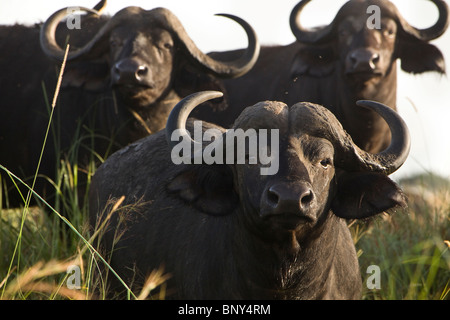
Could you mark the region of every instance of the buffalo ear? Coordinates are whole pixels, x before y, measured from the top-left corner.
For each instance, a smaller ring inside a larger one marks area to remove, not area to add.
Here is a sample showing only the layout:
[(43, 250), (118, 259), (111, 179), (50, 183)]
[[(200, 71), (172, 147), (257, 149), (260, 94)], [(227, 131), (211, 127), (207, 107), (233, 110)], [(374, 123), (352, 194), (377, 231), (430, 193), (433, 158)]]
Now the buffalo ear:
[(293, 78), (305, 75), (315, 77), (323, 77), (331, 74), (334, 70), (335, 64), (335, 56), (332, 49), (328, 46), (319, 46), (315, 45), (311, 46), (307, 45), (309, 46), (302, 47), (296, 55), (292, 64), (291, 71), (291, 75)]
[(230, 214), (238, 206), (239, 199), (234, 189), (233, 182), (233, 175), (230, 169), (224, 165), (188, 165), (189, 169), (178, 174), (167, 186), (169, 192), (177, 196), (197, 209), (207, 214), (215, 216), (220, 216)]
[[(204, 72), (186, 63), (181, 62), (177, 69), (178, 69), (174, 77), (173, 88), (179, 97), (184, 97), (195, 92), (206, 91), (219, 91), (225, 93), (226, 89), (221, 79), (219, 79), (212, 75)], [(212, 100), (194, 109), (190, 116), (195, 117), (199, 110), (203, 110), (202, 114), (206, 111), (217, 112), (224, 111), (228, 106), (226, 99), (223, 96), (222, 98)]]
[[(63, 77), (62, 87), (72, 87), (85, 89), (91, 91), (98, 91), (103, 90), (109, 85), (110, 73), (108, 61), (109, 59), (109, 37), (104, 37), (96, 43), (96, 45), (88, 52), (82, 56), (67, 62)], [(109, 17), (104, 15), (100, 17), (88, 15), (81, 17), (81, 29), (74, 28), (68, 29), (66, 23), (60, 23), (56, 32), (56, 40), (64, 50), (67, 44), (70, 44), (70, 51), (78, 49), (85, 45), (90, 39), (94, 38), (98, 31), (109, 21)], [(56, 64), (60, 66), (60, 61)]]
[(107, 62), (95, 61), (81, 61), (79, 62), (75, 61), (73, 62), (69, 62), (69, 64), (64, 72), (62, 87), (70, 87), (81, 88), (90, 91), (98, 91), (102, 90), (106, 88), (109, 82), (109, 68)]
[(400, 41), (399, 48), (399, 57), (401, 61), (401, 68), (406, 72), (416, 74), (431, 71), (435, 71), (442, 74), (445, 74), (445, 61), (442, 53), (437, 47), (419, 39), (408, 39), (408, 41)]
[(400, 187), (384, 174), (378, 173), (358, 173), (343, 173), (337, 179), (337, 194), (332, 203), (332, 210), (334, 214), (342, 218), (349, 219), (360, 219), (369, 217), (381, 213), (386, 210), (396, 207), (407, 207), (406, 198)]

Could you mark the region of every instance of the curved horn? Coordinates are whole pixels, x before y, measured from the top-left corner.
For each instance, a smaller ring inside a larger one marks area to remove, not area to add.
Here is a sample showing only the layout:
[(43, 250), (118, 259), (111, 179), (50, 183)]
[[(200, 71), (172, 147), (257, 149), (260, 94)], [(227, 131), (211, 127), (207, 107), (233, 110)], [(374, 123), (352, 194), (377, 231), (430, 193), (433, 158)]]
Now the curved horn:
[[(202, 144), (201, 142), (198, 142), (192, 139), (186, 129), (186, 122), (189, 115), (193, 109), (202, 103), (213, 99), (222, 97), (224, 93), (217, 91), (203, 91), (201, 92), (195, 93), (188, 96), (183, 99), (178, 103), (174, 107), (171, 112), (166, 123), (166, 139), (170, 149), (171, 149), (180, 142), (178, 141), (172, 141), (172, 136), (175, 131), (179, 131), (182, 142), (185, 139), (191, 143), (191, 145), (195, 145)], [(203, 156), (201, 155), (194, 155), (191, 159), (194, 159), (198, 156)]]
[[(40, 45), (45, 54), (58, 60), (62, 60), (64, 56), (64, 50), (56, 43), (55, 34), (56, 30), (59, 24), (68, 14), (73, 13), (72, 8), (74, 7), (67, 7), (57, 11), (50, 16), (43, 25), (40, 31)], [(86, 45), (79, 49), (69, 52), (67, 60), (72, 60), (90, 51), (95, 44), (106, 32), (110, 27), (108, 23), (102, 27), (92, 40), (87, 43)], [(100, 16), (103, 9), (106, 4), (106, 1), (102, 0), (94, 7), (100, 9), (100, 11), (93, 9), (82, 7), (77, 7), (77, 10), (87, 12), (96, 16)]]
[(306, 102), (300, 102), (290, 107), (290, 128), (296, 132), (302, 132), (314, 136), (323, 138), (331, 142), (335, 149), (335, 162), (338, 167), (351, 171), (361, 171), (382, 172), (388, 175), (394, 172), (401, 167), (406, 160), (409, 153), (411, 144), (409, 131), (406, 124), (396, 111), (383, 104), (374, 101), (360, 100), (356, 105), (370, 109), (384, 119), (389, 127), (392, 136), (390, 144), (386, 149), (376, 154), (365, 151), (359, 148), (354, 142), (352, 138), (344, 129), (342, 125), (336, 117), (329, 109), (317, 104)]
[(434, 25), (428, 28), (424, 29), (419, 29), (412, 26), (406, 21), (403, 17), (399, 16), (400, 23), (406, 32), (413, 35), (418, 38), (425, 41), (429, 41), (437, 38), (441, 36), (445, 32), (448, 27), (450, 22), (449, 11), (448, 6), (445, 1), (441, 0), (430, 0), (438, 9), (439, 14), (438, 19)]
[(104, 10), (107, 5), (107, 0), (101, 0), (100, 2), (95, 5), (93, 9), (95, 10), (99, 13), (100, 13)]
[[(429, 0), (438, 8), (439, 14), (438, 19), (434, 25), (425, 29), (419, 29), (412, 26), (401, 16), (397, 9), (393, 9), (392, 13), (396, 16), (403, 29), (408, 33), (424, 41), (429, 41), (437, 38), (445, 32), (449, 25), (450, 21), (448, 5), (442, 0)], [(299, 20), (300, 15), (303, 9), (311, 0), (303, 0), (295, 6), (292, 11), (290, 17), (290, 25), (293, 33), (299, 42), (308, 43), (318, 43), (327, 39), (327, 37), (331, 35), (335, 20), (329, 26), (313, 29), (307, 29), (302, 26)]]
[(254, 65), (259, 55), (260, 48), (259, 41), (255, 32), (249, 24), (244, 20), (231, 14), (217, 14), (218, 16), (222, 16), (230, 19), (236, 22), (242, 26), (246, 33), (248, 38), (248, 45), (242, 56), (237, 60), (224, 62), (215, 60), (204, 53), (198, 48), (189, 36), (176, 16), (172, 14), (169, 10), (163, 8), (159, 8), (159, 12), (165, 19), (169, 29), (173, 31), (191, 57), (200, 64), (200, 66), (216, 76), (224, 78), (233, 78), (241, 76), (250, 70)]
[(300, 17), (301, 13), (304, 8), (311, 0), (302, 0), (295, 6), (291, 12), (290, 17), (290, 27), (292, 32), (298, 41), (304, 43), (318, 43), (326, 39), (328, 35), (330, 35), (332, 28), (332, 24), (324, 27), (314, 29), (310, 29), (304, 28), (300, 22)]
[(409, 131), (407, 126), (403, 119), (399, 116), (397, 112), (383, 104), (373, 101), (362, 100), (357, 101), (357, 105), (370, 109), (378, 114), (386, 121), (390, 129), (392, 138), (389, 147), (377, 154), (373, 154), (362, 150), (353, 143), (353, 148), (360, 163), (366, 169), (372, 171), (381, 171), (388, 175), (394, 172), (401, 167), (406, 160), (409, 154), (411, 144)]

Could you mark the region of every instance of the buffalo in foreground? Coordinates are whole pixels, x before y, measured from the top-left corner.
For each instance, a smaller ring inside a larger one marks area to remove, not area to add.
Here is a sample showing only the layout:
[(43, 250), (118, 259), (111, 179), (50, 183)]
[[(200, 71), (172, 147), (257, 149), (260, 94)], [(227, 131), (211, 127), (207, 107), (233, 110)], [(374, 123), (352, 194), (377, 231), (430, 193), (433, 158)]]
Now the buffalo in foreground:
[[(101, 238), (101, 246), (112, 267), (132, 289), (138, 289), (152, 270), (162, 268), (172, 276), (167, 283), (168, 298), (181, 299), (357, 299), (361, 297), (362, 284), (355, 248), (345, 219), (364, 219), (395, 207), (407, 205), (400, 188), (386, 176), (397, 170), (406, 160), (410, 146), (409, 130), (396, 112), (381, 104), (363, 100), (357, 105), (367, 107), (385, 119), (392, 133), (392, 141), (386, 150), (374, 155), (357, 147), (332, 113), (324, 107), (310, 103), (298, 103), (290, 107), (281, 102), (265, 101), (245, 109), (230, 130), (203, 122), (203, 141), (214, 141), (209, 144), (193, 140), (198, 122), (186, 121), (190, 112), (200, 103), (222, 96), (217, 91), (196, 93), (184, 99), (172, 111), (165, 130), (141, 140), (113, 154), (94, 174), (90, 192), (90, 224), (94, 229), (108, 221), (106, 233)], [(251, 144), (247, 144), (241, 158), (228, 161), (224, 152), (237, 149), (228, 138), (239, 129), (251, 140), (253, 131), (268, 133), (257, 138), (257, 150), (266, 150), (280, 164), (273, 174), (261, 174), (267, 166), (250, 154)], [(181, 143), (193, 144), (194, 153), (181, 156), (184, 163), (173, 164)], [(125, 200), (120, 208), (110, 214), (107, 207), (123, 196)], [(216, 158), (214, 163), (191, 164), (207, 154)], [(112, 279), (112, 290), (120, 292), (123, 287)], [(213, 143), (217, 148), (207, 150)]]
[[(49, 105), (56, 85), (56, 78), (63, 54), (65, 36), (70, 32), (69, 42), (71, 46), (51, 130), (40, 171), (40, 175), (55, 181), (56, 168), (61, 158), (77, 159), (81, 176), (88, 170), (87, 165), (89, 157), (105, 158), (110, 152), (163, 128), (172, 107), (184, 96), (190, 93), (208, 89), (223, 89), (216, 79), (241, 76), (251, 68), (255, 61), (259, 51), (258, 41), (251, 27), (239, 17), (222, 14), (242, 25), (247, 34), (249, 45), (243, 56), (234, 61), (222, 62), (214, 60), (199, 50), (184, 29), (181, 23), (169, 10), (162, 8), (147, 10), (136, 7), (124, 8), (111, 17), (103, 17), (96, 9), (80, 8), (89, 14), (81, 21), (81, 30), (68, 30), (65, 22), (60, 22), (71, 12), (68, 7), (57, 11), (42, 25), (40, 32), (36, 27), (29, 28), (18, 26), (2, 27), (0, 37), (0, 50), (5, 53), (0, 59), (0, 67), (4, 73), (0, 80), (0, 163), (24, 179), (34, 176), (49, 119), (50, 109)], [(52, 192), (45, 179), (38, 179), (37, 191), (42, 194)], [(14, 194), (10, 194), (10, 206), (20, 204), (20, 199), (14, 199)], [(220, 109), (225, 104), (220, 102), (214, 105)], [(24, 37), (18, 39), (18, 28)]]
[[(351, 0), (344, 4), (330, 24), (312, 29), (307, 29), (302, 26), (300, 16), (310, 0), (302, 0), (293, 8), (290, 18), (290, 28), (298, 41), (285, 46), (262, 46), (258, 61), (252, 70), (241, 78), (233, 80), (224, 80), (231, 106), (237, 107), (221, 115), (208, 114), (202, 110), (196, 117), (225, 126), (231, 125), (243, 108), (259, 101), (270, 100), (282, 101), (290, 105), (299, 101), (307, 101), (323, 105), (333, 112), (346, 130), (353, 138), (356, 144), (367, 151), (376, 152), (384, 149), (389, 144), (390, 134), (388, 126), (375, 112), (359, 107), (355, 102), (359, 100), (375, 100), (396, 109), (397, 59), (401, 64), (401, 69), (406, 72), (416, 74), (430, 71), (445, 74), (444, 58), (440, 50), (428, 42), (441, 36), (447, 29), (449, 22), (448, 5), (442, 0), (434, 0), (430, 1), (438, 8), (439, 16), (435, 24), (425, 29), (418, 29), (412, 26), (404, 19), (399, 11), (389, 0)], [(218, 58), (233, 58), (239, 51), (225, 53), (213, 53), (212, 56)]]

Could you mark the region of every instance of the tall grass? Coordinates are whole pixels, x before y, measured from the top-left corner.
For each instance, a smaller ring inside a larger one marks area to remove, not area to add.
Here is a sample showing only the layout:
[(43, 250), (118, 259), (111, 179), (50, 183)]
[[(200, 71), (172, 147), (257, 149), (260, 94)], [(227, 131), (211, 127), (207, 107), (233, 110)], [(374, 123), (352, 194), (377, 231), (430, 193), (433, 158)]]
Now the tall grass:
[[(33, 190), (34, 183), (38, 177), (39, 165), (27, 195), (23, 194), (23, 207), (14, 209), (0, 208), (0, 299), (104, 299), (109, 296), (105, 278), (118, 275), (108, 266), (108, 257), (103, 257), (99, 252), (97, 244), (107, 226), (107, 220), (92, 231), (88, 226), (88, 206), (85, 200), (90, 181), (102, 156), (93, 152), (89, 163), (83, 167), (76, 161), (79, 148), (95, 148), (84, 145), (82, 141), (93, 141), (93, 136), (82, 136), (80, 129), (79, 135), (67, 156), (58, 157), (58, 168), (56, 178), (52, 183), (56, 196), (51, 206)], [(353, 222), (350, 227), (359, 256), (364, 290), (363, 299), (450, 299), (450, 183), (430, 175), (431, 179), (406, 180), (401, 182), (409, 198), (409, 209), (381, 215), (374, 219), (361, 222)], [(168, 276), (163, 270), (156, 270), (149, 276), (142, 292), (132, 292), (128, 289), (129, 299), (164, 298), (164, 283)], [(370, 265), (380, 266), (380, 289), (369, 289), (365, 285), (369, 275), (366, 271)], [(11, 179), (18, 186), (25, 183), (0, 164), (3, 179)], [(120, 199), (110, 205), (105, 214), (110, 216), (128, 208), (122, 207)], [(80, 275), (80, 288), (70, 287), (72, 277)], [(56, 105), (56, 93), (50, 110), (49, 129), (53, 121), (52, 113)], [(80, 188), (80, 175), (86, 175), (87, 188)], [(30, 207), (31, 196), (37, 199), (37, 206)], [(157, 296), (152, 293), (157, 287), (162, 288)], [(79, 274), (71, 273), (78, 270)], [(83, 194), (77, 194), (82, 189)]]
[[(46, 206), (29, 208), (21, 233), (19, 233), (23, 212), (19, 210), (5, 210), (1, 211), (0, 236), (0, 293), (2, 299), (103, 299), (108, 297), (108, 289), (105, 284), (106, 277), (113, 276), (107, 268), (107, 256), (101, 261), (97, 251), (96, 244), (107, 225), (99, 225), (94, 231), (87, 229), (87, 207), (73, 214), (80, 215), (72, 218), (78, 223), (73, 224)], [(448, 243), (450, 226), (450, 188), (417, 193), (406, 184), (405, 191), (410, 190), (410, 207), (406, 210), (400, 210), (382, 215), (369, 221), (353, 223), (350, 228), (353, 234), (360, 261), (364, 292), (363, 298), (381, 300), (416, 299), (450, 300), (450, 243)], [(148, 279), (147, 286), (139, 293), (129, 292), (129, 298), (164, 298), (164, 295), (152, 296), (153, 290), (165, 282), (167, 275), (161, 270), (155, 270)], [(380, 289), (367, 289), (366, 282), (369, 276), (366, 271), (370, 265), (378, 265), (381, 270)], [(80, 267), (82, 279), (81, 289), (69, 289), (67, 269), (74, 264)], [(9, 269), (9, 264), (17, 237), (21, 237), (20, 259)], [(65, 237), (61, 237), (61, 227), (66, 224), (71, 225), (70, 241)], [(120, 200), (116, 203), (112, 203), (105, 214), (112, 216), (121, 206)], [(49, 215), (49, 209), (53, 214)]]
[[(18, 234), (17, 239), (15, 243), (14, 248), (8, 269), (8, 275), (2, 283), (5, 287), (9, 277), (13, 270), (13, 263), (17, 258), (17, 265), (21, 266), (20, 265), (20, 260), (22, 257), (21, 250), (22, 252), (22, 247), (23, 231), (29, 210), (30, 203), (33, 195), (33, 191), (38, 175), (45, 146), (50, 130), (55, 106), (60, 87), (70, 45), (67, 45), (59, 77), (58, 78), (51, 110), (50, 117), (44, 139), (43, 145), (32, 184), (27, 194), (26, 198), (24, 202), (24, 207), (18, 228)], [(16, 182), (13, 178), (13, 174), (6, 169), (5, 171), (7, 172), (9, 177), (16, 183)], [(24, 199), (23, 195), (20, 196)]]
[[(83, 144), (84, 140), (93, 141), (93, 136), (83, 137), (79, 128), (76, 142), (64, 156), (56, 149), (58, 167), (55, 181), (39, 175), (40, 164), (50, 130), (54, 130), (52, 122), (58, 94), (66, 59), (64, 58), (52, 103), (49, 107), (49, 121), (36, 171), (30, 186), (0, 164), (3, 179), (10, 179), (19, 193), (21, 185), (28, 189), (27, 194), (22, 194), (23, 206), (15, 209), (0, 208), (0, 299), (57, 299), (61, 298), (82, 299), (103, 298), (107, 296), (107, 288), (101, 276), (105, 269), (112, 276), (119, 277), (99, 252), (94, 244), (102, 234), (105, 224), (94, 230), (90, 230), (88, 224), (88, 207), (86, 199), (90, 180), (96, 170), (97, 160), (102, 158), (93, 152), (89, 163), (84, 167), (80, 167), (77, 160), (79, 148), (94, 148)], [(52, 206), (33, 190), (37, 178), (44, 178), (53, 186), (55, 195)], [(151, 280), (141, 293), (135, 294), (123, 283), (130, 298), (147, 298), (156, 285), (159, 285), (164, 274), (155, 272), (151, 276)], [(68, 284), (71, 277), (80, 275), (80, 286), (76, 289)], [(87, 187), (80, 187), (80, 175), (86, 175)], [(121, 204), (118, 202), (112, 206), (110, 215), (114, 214)], [(30, 206), (32, 197), (36, 199), (37, 206)], [(79, 274), (69, 274), (71, 270), (79, 271)], [(52, 137), (58, 138), (54, 131)], [(77, 194), (81, 190), (83, 194)]]
[(409, 207), (405, 210), (399, 210), (390, 214), (384, 214), (368, 223), (356, 223), (351, 227), (359, 254), (362, 275), (365, 280), (371, 275), (366, 272), (368, 266), (373, 265), (379, 266), (381, 271), (380, 289), (369, 290), (365, 285), (364, 299), (395, 299), (450, 300), (450, 225), (450, 183), (433, 175), (422, 175), (414, 179), (399, 181), (409, 198)]

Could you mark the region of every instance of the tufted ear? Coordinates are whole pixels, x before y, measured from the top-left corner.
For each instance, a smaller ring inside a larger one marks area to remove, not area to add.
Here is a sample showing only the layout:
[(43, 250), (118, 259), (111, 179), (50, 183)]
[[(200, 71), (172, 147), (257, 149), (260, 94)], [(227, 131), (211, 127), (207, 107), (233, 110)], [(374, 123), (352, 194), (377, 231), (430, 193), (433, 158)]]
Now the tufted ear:
[(334, 71), (335, 65), (335, 57), (334, 53), (332, 49), (329, 45), (324, 46), (312, 45), (308, 45), (301, 48), (296, 55), (292, 64), (291, 71), (291, 77), (295, 77), (305, 75), (315, 77), (323, 77), (329, 75)]
[(238, 206), (239, 199), (234, 189), (233, 182), (233, 175), (229, 167), (222, 165), (187, 165), (188, 169), (177, 175), (167, 186), (169, 192), (177, 196), (204, 213), (211, 215), (220, 216), (229, 214)]
[[(99, 40), (92, 50), (81, 57), (68, 62), (65, 68), (62, 85), (64, 87), (71, 87), (82, 88), (91, 91), (97, 91), (104, 90), (109, 84), (110, 77), (109, 60), (109, 40), (106, 36), (105, 39)], [(57, 28), (56, 33), (56, 41), (60, 44), (61, 48), (65, 48), (66, 44), (70, 44), (70, 50), (73, 51), (83, 46), (96, 35), (99, 30), (109, 21), (110, 17), (103, 15), (100, 17), (88, 15), (81, 17), (80, 25), (81, 29), (74, 28), (70, 30), (65, 23), (60, 23)], [(60, 66), (60, 60), (56, 65)]]
[(342, 173), (337, 179), (337, 194), (332, 203), (332, 210), (334, 214), (342, 218), (349, 219), (360, 219), (369, 217), (381, 213), (386, 210), (396, 207), (407, 207), (406, 197), (398, 185), (385, 175), (380, 173), (354, 172), (356, 173)]
[(179, 97), (185, 97), (195, 92), (206, 91), (217, 91), (225, 93), (223, 97), (208, 101), (195, 108), (190, 114), (190, 118), (198, 118), (207, 121), (213, 122), (223, 112), (227, 112), (228, 104), (226, 96), (226, 90), (221, 80), (209, 74), (202, 72), (186, 63), (182, 63), (180, 67), (176, 68), (177, 70), (174, 76), (173, 88)]
[(422, 40), (412, 38), (405, 41), (400, 40), (398, 46), (398, 56), (401, 61), (401, 68), (406, 72), (416, 74), (430, 71), (434, 71), (445, 75), (445, 60), (440, 50), (436, 47)]
[(100, 91), (106, 88), (109, 84), (109, 67), (106, 61), (75, 61), (69, 63), (64, 72), (62, 87), (71, 87), (82, 88), (89, 91)]

